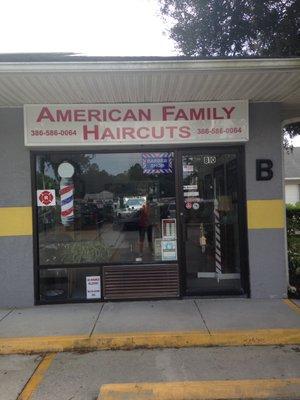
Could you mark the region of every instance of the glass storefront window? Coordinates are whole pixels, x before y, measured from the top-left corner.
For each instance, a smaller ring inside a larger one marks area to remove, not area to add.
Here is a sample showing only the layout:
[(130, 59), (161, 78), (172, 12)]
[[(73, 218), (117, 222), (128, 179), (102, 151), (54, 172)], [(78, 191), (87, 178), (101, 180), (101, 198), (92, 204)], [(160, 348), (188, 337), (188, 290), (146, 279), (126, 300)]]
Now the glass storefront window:
[[(39, 271), (40, 287), (40, 300), (49, 302), (53, 301), (76, 300), (84, 300), (88, 299), (93, 300), (101, 298), (100, 268), (83, 267), (85, 268), (71, 268), (49, 269), (42, 269)], [(89, 291), (90, 286), (88, 282), (89, 277), (99, 284), (93, 286), (98, 290)]]
[(151, 153), (123, 153), (99, 154), (65, 153), (46, 153), (36, 156), (36, 189), (44, 198), (39, 199), (37, 208), (39, 264), (44, 266), (59, 265), (118, 263), (145, 263), (177, 260), (174, 156), (173, 152)]

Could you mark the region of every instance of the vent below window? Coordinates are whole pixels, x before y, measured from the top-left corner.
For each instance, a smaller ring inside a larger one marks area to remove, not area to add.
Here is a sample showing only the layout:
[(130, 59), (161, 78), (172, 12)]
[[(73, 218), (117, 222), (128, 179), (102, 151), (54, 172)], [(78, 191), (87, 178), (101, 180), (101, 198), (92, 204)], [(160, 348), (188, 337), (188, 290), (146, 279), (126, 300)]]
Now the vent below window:
[(103, 266), (104, 299), (125, 299), (156, 298), (179, 297), (179, 278), (178, 265), (162, 264), (164, 265), (143, 265), (139, 266), (135, 265), (131, 266)]

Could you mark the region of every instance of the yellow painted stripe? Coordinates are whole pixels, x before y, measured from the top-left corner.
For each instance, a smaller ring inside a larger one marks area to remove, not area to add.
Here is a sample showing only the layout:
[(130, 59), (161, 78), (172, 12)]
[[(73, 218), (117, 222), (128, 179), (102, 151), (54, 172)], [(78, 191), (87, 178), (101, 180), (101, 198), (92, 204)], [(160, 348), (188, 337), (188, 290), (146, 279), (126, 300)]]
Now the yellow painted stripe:
[(284, 204), (283, 200), (248, 200), (247, 203), (248, 225), (248, 229), (273, 229), (284, 228), (285, 224), (284, 209)]
[(0, 207), (0, 236), (15, 236), (32, 235), (32, 211), (31, 207)]
[(300, 307), (295, 303), (291, 300), (289, 299), (285, 299), (284, 302), (286, 304), (292, 309), (299, 314), (300, 314)]
[(78, 336), (61, 336), (39, 337), (31, 337), (9, 338), (0, 338), (0, 354), (25, 354), (38, 353), (59, 352), (76, 350), (85, 349), (89, 349), (89, 336), (82, 335)]
[(198, 381), (166, 382), (144, 383), (116, 384), (106, 384), (101, 387), (98, 400), (189, 400), (216, 399), (220, 400), (231, 399), (253, 398), (257, 399), (284, 398), (298, 398), (300, 391), (300, 378), (290, 378), (288, 379), (268, 379), (246, 380), (226, 380)]
[(42, 381), (45, 375), (45, 374), (53, 361), (56, 355), (57, 354), (47, 354), (42, 360), (25, 386), (20, 395), (19, 395), (17, 400), (30, 400), (35, 392)]
[[(283, 200), (247, 200), (248, 220), (248, 228), (253, 229), (284, 228), (284, 205)], [(0, 236), (9, 236), (32, 235), (32, 211), (31, 207), (2, 207), (0, 210)]]
[(203, 331), (164, 332), (126, 333), (99, 334), (76, 336), (29, 337), (19, 338), (0, 338), (0, 354), (27, 354), (36, 353), (59, 352), (79, 350), (111, 350), (124, 349), (128, 350), (140, 348), (173, 348), (217, 346), (240, 346), (263, 345), (300, 345), (300, 329), (295, 328), (291, 329), (271, 329), (228, 331), (224, 330), (211, 332)]
[(295, 328), (293, 329), (264, 329), (252, 330), (230, 331), (218, 331), (212, 332), (212, 338), (214, 346), (241, 346), (264, 345), (266, 346), (271, 345), (281, 345), (300, 344), (300, 329)]

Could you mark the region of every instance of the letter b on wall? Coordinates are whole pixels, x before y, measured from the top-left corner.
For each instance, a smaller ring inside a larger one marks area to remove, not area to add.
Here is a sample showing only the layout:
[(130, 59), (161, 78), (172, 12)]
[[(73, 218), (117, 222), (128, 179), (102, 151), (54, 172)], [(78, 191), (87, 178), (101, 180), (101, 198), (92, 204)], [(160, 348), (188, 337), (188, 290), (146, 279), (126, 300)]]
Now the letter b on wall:
[(272, 168), (273, 166), (273, 162), (269, 159), (257, 159), (256, 162), (256, 180), (259, 181), (264, 181), (271, 180), (273, 177), (273, 172)]

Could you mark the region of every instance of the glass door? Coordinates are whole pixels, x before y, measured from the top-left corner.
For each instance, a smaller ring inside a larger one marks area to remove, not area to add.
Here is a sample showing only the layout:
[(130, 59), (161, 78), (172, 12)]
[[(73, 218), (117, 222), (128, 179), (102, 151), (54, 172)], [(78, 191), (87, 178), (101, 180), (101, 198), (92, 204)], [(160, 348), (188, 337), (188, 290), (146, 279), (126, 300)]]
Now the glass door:
[(240, 248), (241, 232), (240, 203), (242, 197), (239, 182), (239, 176), (241, 169), (239, 162), (238, 152), (225, 150), (221, 152), (201, 150), (197, 151), (185, 151), (181, 152), (182, 189), (181, 208), (183, 240), (183, 249), (186, 273), (186, 295), (201, 295), (234, 293), (239, 294), (243, 293), (241, 281), (241, 253)]

